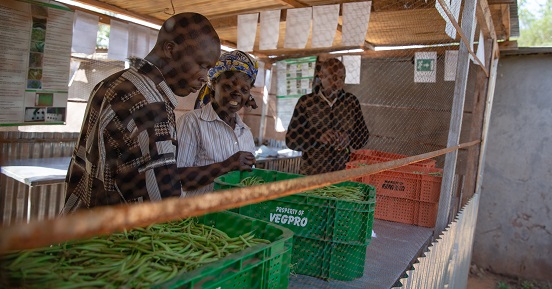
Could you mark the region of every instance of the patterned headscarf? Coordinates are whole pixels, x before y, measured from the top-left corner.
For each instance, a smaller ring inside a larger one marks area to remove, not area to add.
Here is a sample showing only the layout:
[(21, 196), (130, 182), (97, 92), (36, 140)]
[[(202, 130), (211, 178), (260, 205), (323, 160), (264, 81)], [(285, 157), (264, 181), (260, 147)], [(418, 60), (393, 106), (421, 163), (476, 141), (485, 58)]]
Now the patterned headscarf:
[(242, 72), (249, 76), (252, 80), (252, 86), (255, 81), (258, 71), (258, 62), (246, 53), (235, 49), (234, 51), (225, 53), (220, 56), (214, 67), (208, 71), (209, 82), (201, 89), (197, 99), (196, 100), (195, 109), (200, 108), (206, 105), (210, 101), (209, 96), (213, 88), (213, 83), (223, 72), (230, 71), (237, 71)]

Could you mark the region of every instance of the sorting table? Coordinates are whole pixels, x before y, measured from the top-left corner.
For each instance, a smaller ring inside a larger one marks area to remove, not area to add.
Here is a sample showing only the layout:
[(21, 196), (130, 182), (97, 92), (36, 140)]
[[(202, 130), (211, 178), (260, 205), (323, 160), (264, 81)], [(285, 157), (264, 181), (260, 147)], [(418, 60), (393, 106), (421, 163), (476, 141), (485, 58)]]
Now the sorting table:
[(38, 158), (26, 159), (10, 160), (3, 163), (0, 167), (0, 173), (9, 177), (28, 186), (27, 205), (27, 221), (30, 221), (31, 203), (31, 189), (35, 186), (58, 184), (64, 184), (71, 157), (60, 157), (58, 158)]

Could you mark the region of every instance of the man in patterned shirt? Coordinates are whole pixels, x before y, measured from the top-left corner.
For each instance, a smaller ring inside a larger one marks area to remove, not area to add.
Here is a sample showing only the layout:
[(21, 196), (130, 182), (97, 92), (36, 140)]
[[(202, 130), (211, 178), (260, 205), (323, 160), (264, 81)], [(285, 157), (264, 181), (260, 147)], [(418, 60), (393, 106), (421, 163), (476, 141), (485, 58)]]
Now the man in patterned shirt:
[(72, 158), (66, 179), (67, 185), (66, 203), (62, 213), (69, 213), (81, 208), (90, 208), (98, 206), (160, 200), (164, 198), (181, 196), (182, 187), (186, 187), (187, 171), (178, 169), (176, 165), (176, 134), (174, 109), (177, 104), (177, 96), (183, 97), (200, 89), (207, 79), (207, 72), (216, 62), (220, 53), (220, 39), (208, 19), (198, 13), (181, 13), (173, 16), (165, 21), (159, 32), (158, 38), (155, 46), (145, 58), (136, 60), (133, 67), (114, 74), (100, 82), (93, 90), (87, 108), (79, 139)]

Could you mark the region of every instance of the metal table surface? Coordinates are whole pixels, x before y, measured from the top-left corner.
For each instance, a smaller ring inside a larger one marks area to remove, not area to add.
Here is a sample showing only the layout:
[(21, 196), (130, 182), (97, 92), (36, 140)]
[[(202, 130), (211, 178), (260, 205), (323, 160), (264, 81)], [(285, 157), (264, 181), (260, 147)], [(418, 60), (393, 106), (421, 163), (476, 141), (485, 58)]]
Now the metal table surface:
[(27, 195), (27, 221), (29, 221), (31, 217), (31, 199), (32, 188), (36, 186), (58, 184), (64, 184), (71, 157), (60, 157), (58, 158), (43, 158), (25, 159), (11, 160), (3, 162), (0, 167), (0, 173), (26, 185), (29, 187)]
[(59, 158), (45, 158), (25, 159), (6, 161), (0, 168), (0, 172), (5, 175), (27, 185), (32, 186), (52, 184), (55, 184), (64, 182), (71, 157), (61, 157)]
[(322, 288), (327, 289), (333, 288), (346, 289), (355, 289), (359, 288), (368, 289), (390, 289), (401, 276), (421, 254), (429, 243), (434, 229), (374, 219), (373, 230), (376, 236), (367, 247), (367, 252), (363, 277), (350, 281), (338, 281), (332, 280), (328, 281), (304, 275), (296, 275), (290, 277), (289, 289), (318, 289)]
[[(10, 160), (0, 164), (0, 173), (12, 178), (27, 185), (32, 186), (53, 184), (64, 183), (71, 157), (60, 157), (58, 158), (38, 158), (26, 159)], [(262, 163), (273, 160), (280, 159), (296, 158), (301, 156), (300, 152), (291, 151), (291, 152), (280, 153), (278, 157), (258, 157), (257, 162)]]

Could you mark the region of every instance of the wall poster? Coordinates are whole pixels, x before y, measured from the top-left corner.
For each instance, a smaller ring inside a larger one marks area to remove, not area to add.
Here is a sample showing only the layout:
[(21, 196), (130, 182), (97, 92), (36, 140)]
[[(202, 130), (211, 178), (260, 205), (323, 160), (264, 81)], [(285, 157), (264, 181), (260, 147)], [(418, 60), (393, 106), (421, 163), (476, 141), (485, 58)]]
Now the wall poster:
[(0, 4), (0, 52), (0, 107), (0, 126), (13, 125), (64, 124), (66, 119), (72, 35), (73, 11), (66, 7), (49, 3), (30, 1), (3, 0)]
[(292, 116), (294, 109), (299, 97), (312, 91), (312, 86), (316, 61), (316, 57), (305, 57), (303, 58), (291, 59), (278, 62), (277, 65), (277, 116), (278, 118), (276, 130), (281, 131), (286, 130)]

